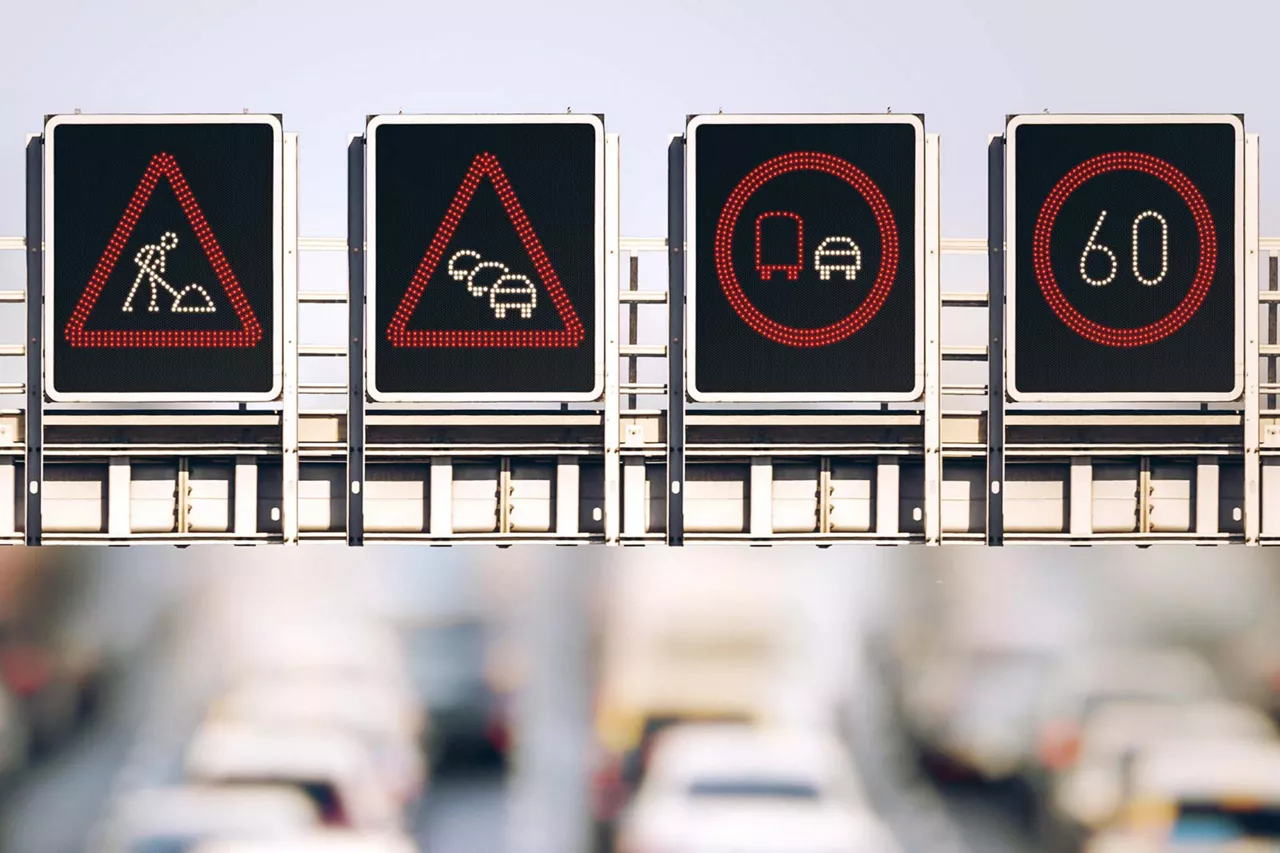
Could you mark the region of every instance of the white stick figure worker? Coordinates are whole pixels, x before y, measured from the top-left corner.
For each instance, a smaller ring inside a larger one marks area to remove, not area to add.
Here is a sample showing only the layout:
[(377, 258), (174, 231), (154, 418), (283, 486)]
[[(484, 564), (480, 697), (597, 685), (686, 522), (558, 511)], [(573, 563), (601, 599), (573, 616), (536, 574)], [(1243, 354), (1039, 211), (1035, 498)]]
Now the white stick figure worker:
[[(165, 232), (157, 244), (144, 245), (135, 256), (135, 264), (140, 268), (122, 308), (124, 312), (132, 312), (134, 296), (145, 278), (150, 286), (149, 312), (159, 312), (158, 290), (161, 286), (174, 297), (170, 310), (175, 313), (213, 313), (216, 309), (207, 291), (198, 284), (192, 283), (179, 291), (169, 284), (165, 278), (167, 252), (173, 250), (179, 244), (175, 232)], [(181, 305), (183, 298), (194, 289), (204, 298), (205, 305)]]

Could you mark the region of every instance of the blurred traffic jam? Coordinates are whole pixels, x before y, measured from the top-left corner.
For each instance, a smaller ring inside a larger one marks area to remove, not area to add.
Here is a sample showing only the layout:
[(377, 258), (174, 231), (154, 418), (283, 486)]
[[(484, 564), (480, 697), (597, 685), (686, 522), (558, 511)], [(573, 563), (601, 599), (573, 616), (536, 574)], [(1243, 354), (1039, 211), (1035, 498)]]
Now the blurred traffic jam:
[(319, 549), (288, 552), (15, 549), (0, 555), (0, 850), (18, 853), (397, 853), (420, 850), (573, 853), (1119, 853), (1280, 850), (1280, 575), (1262, 554), (1205, 550), (1043, 549), (920, 551), (903, 549), (630, 551), (604, 558), (572, 549)]

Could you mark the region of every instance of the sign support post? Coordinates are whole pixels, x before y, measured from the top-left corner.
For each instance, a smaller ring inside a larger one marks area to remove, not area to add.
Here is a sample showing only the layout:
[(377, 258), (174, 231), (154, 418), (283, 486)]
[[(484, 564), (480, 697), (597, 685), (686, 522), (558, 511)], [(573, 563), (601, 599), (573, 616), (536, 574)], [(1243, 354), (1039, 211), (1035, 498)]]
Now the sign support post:
[(1003, 542), (1004, 511), (1005, 377), (1004, 344), (1005, 300), (1005, 246), (1004, 191), (1005, 145), (1003, 135), (992, 138), (988, 147), (988, 355), (987, 494), (986, 537), (988, 546), (1001, 546)]
[(26, 149), (26, 252), (27, 270), (26, 293), (26, 382), (25, 443), (25, 540), (27, 545), (40, 545), (42, 537), (43, 439), (43, 292), (44, 243), (43, 226), (43, 137), (35, 136), (28, 141)]
[(685, 138), (677, 137), (670, 142), (668, 150), (668, 295), (669, 307), (667, 463), (667, 545), (682, 546), (684, 539), (684, 524), (685, 376)]
[(364, 519), (365, 391), (364, 351), (365, 307), (365, 230), (364, 209), (365, 139), (357, 136), (348, 145), (348, 309), (349, 326), (348, 351), (347, 472), (347, 541), (350, 546), (364, 545)]

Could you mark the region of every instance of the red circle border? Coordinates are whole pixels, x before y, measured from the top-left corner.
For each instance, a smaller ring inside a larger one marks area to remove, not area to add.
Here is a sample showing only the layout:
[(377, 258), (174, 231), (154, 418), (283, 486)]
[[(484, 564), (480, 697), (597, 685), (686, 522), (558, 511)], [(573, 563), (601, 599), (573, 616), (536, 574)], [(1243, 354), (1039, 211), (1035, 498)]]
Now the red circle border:
[[(756, 332), (777, 343), (800, 348), (826, 346), (846, 339), (864, 327), (881, 309), (895, 281), (900, 253), (898, 232), (889, 203), (875, 182), (861, 170), (842, 158), (819, 152), (794, 152), (772, 158), (759, 165), (744, 177), (730, 195), (721, 213), (716, 230), (714, 252), (719, 282), (734, 311)], [(861, 194), (871, 207), (880, 231), (882, 245), (880, 269), (873, 286), (865, 299), (850, 315), (832, 324), (817, 328), (799, 328), (783, 324), (765, 315), (746, 296), (736, 275), (732, 260), (732, 237), (741, 213), (750, 197), (766, 182), (784, 174), (806, 170), (823, 172), (846, 182)]]

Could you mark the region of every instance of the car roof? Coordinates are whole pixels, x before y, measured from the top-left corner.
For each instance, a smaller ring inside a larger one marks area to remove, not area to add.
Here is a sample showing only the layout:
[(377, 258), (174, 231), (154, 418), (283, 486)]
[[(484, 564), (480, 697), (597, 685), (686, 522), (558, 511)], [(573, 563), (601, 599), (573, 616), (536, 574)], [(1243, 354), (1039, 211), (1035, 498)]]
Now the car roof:
[(356, 832), (352, 831), (331, 830), (277, 840), (226, 840), (208, 841), (197, 846), (193, 853), (417, 853), (418, 849), (411, 839), (401, 834)]
[(1184, 800), (1246, 797), (1280, 803), (1280, 743), (1236, 738), (1208, 739), (1192, 741), (1172, 738), (1163, 744), (1151, 748), (1139, 756), (1133, 771), (1135, 793), (1146, 796), (1153, 795)]
[(707, 776), (722, 777), (758, 774), (826, 782), (838, 777), (857, 783), (843, 748), (835, 736), (817, 731), (779, 727), (713, 723), (677, 724), (661, 733), (655, 741), (650, 767), (654, 778), (691, 779)]
[(369, 771), (370, 757), (353, 734), (336, 729), (265, 726), (216, 720), (206, 722), (193, 738), (187, 749), (185, 764), (188, 773), (198, 779), (306, 778), (315, 779), (346, 778)]
[(285, 786), (265, 785), (216, 786), (210, 785), (179, 785), (168, 787), (144, 788), (122, 794), (113, 805), (111, 823), (116, 831), (133, 838), (206, 833), (212, 831), (258, 833), (268, 834), (280, 831), (293, 831), (318, 824), (320, 817), (315, 804), (298, 789)]
[(1110, 692), (1132, 692), (1164, 695), (1169, 693), (1211, 695), (1217, 692), (1219, 685), (1212, 668), (1203, 657), (1187, 649), (1164, 647), (1138, 647), (1111, 649), (1088, 649), (1063, 658), (1051, 682), (1050, 696), (1074, 699)]
[(410, 736), (420, 724), (420, 717), (399, 691), (358, 679), (321, 675), (284, 676), (275, 678), (252, 678), (237, 685), (215, 703), (214, 709), (217, 716), (276, 722), (289, 721), (336, 724), (353, 727), (362, 731), (399, 731)]
[(1266, 715), (1251, 706), (1226, 700), (1205, 700), (1174, 704), (1145, 701), (1117, 701), (1101, 706), (1085, 725), (1082, 736), (1083, 751), (1099, 753), (1119, 752), (1161, 739), (1177, 736), (1184, 738), (1212, 738), (1231, 737), (1269, 739), (1277, 736), (1276, 727)]

